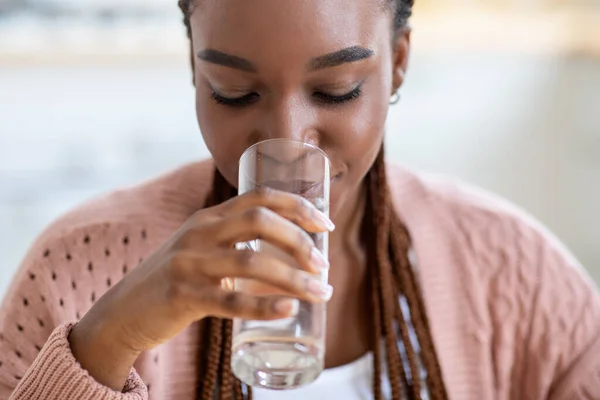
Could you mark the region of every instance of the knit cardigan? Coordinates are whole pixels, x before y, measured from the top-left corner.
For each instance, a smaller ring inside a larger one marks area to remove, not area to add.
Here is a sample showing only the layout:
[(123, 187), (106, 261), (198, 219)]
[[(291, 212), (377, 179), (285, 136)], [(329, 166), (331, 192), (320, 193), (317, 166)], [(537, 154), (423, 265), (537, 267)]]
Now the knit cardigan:
[[(419, 278), (442, 373), (451, 400), (549, 399), (555, 400), (600, 399), (600, 298), (597, 288), (569, 252), (537, 222), (515, 207), (498, 198), (454, 180), (388, 165), (388, 180), (395, 207), (410, 232), (419, 267)], [(145, 183), (97, 198), (60, 217), (36, 239), (18, 270), (0, 308), (0, 399), (29, 400), (195, 400), (199, 360), (198, 326), (194, 323), (172, 340), (139, 356), (122, 392), (114, 391), (96, 382), (74, 359), (67, 338), (71, 328), (111, 286), (123, 278), (202, 206), (211, 184), (213, 165), (209, 161), (190, 164)]]

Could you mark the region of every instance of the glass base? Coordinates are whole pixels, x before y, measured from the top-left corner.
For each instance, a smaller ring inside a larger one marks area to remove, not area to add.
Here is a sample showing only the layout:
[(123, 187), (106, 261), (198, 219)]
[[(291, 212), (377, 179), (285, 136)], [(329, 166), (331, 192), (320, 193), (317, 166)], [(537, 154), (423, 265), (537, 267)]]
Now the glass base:
[(293, 343), (262, 341), (258, 342), (246, 342), (239, 345), (234, 351), (232, 358), (232, 369), (235, 375), (243, 382), (251, 386), (256, 387), (278, 390), (294, 389), (312, 382), (317, 379), (323, 369), (319, 349), (315, 346), (310, 346), (300, 343)]

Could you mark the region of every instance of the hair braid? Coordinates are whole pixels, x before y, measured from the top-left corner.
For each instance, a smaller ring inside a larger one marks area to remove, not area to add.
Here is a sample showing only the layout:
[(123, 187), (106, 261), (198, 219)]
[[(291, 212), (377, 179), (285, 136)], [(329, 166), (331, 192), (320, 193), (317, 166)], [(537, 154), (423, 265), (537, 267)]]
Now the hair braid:
[(220, 400), (243, 400), (243, 397), (239, 398), (239, 397), (234, 398), (234, 377), (232, 373), (230, 359), (231, 361), (232, 333), (232, 320), (228, 319), (223, 321), (223, 338), (224, 342), (222, 348), (221, 366), (222, 370), (221, 381), (221, 387), (219, 391), (220, 395)]
[[(413, 398), (420, 398), (421, 388), (420, 364), (417, 361), (417, 356), (415, 348), (411, 345), (404, 345), (404, 347), (410, 370), (410, 381), (408, 380), (408, 376), (406, 376), (406, 385), (408, 394)], [(403, 344), (407, 343), (411, 343), (411, 339), (408, 328), (406, 323), (399, 324), (399, 328)], [(396, 308), (396, 314), (395, 316), (398, 321), (405, 321), (406, 317), (403, 313), (399, 304)]]
[[(204, 343), (205, 347), (201, 349), (200, 368), (202, 378), (198, 386), (198, 397), (203, 400), (213, 400), (216, 392), (220, 393), (220, 399), (229, 399), (233, 390), (233, 377), (230, 366), (231, 352), (231, 327), (227, 327), (228, 321), (216, 318), (208, 318), (205, 323), (205, 328), (202, 333), (205, 337)], [(221, 203), (236, 195), (236, 191), (215, 168), (213, 180), (213, 188), (206, 201), (207, 208)], [(227, 385), (226, 389), (223, 384)]]
[[(440, 365), (436, 355), (428, 319), (426, 318), (425, 308), (420, 289), (418, 285), (416, 277), (408, 261), (401, 261), (404, 257), (398, 254), (395, 254), (397, 261), (396, 265), (399, 266), (401, 262), (406, 262), (409, 267), (397, 268), (396, 274), (397, 285), (402, 285), (404, 289), (403, 293), (406, 297), (414, 327), (420, 345), (423, 364), (426, 368), (428, 389), (433, 399), (446, 399), (447, 395), (444, 384)], [(394, 230), (398, 233), (398, 241), (403, 237), (407, 242), (409, 235), (406, 228), (397, 217), (393, 223)]]
[[(393, 282), (384, 278), (390, 276), (392, 269), (389, 258), (388, 247), (390, 232), (390, 223), (389, 202), (385, 201), (385, 191), (381, 189), (382, 179), (385, 179), (383, 152), (382, 150), (376, 160), (374, 165), (369, 174), (369, 189), (371, 201), (370, 206), (373, 212), (373, 221), (377, 229), (375, 239), (374, 248), (369, 252), (376, 257), (369, 264), (377, 266), (379, 293), (383, 317), (383, 326), (392, 395), (392, 400), (401, 400), (402, 379), (405, 374), (402, 362), (397, 345), (398, 341), (397, 333), (394, 328), (395, 300)], [(376, 203), (380, 206), (375, 207)]]
[[(405, 251), (399, 249), (406, 249), (410, 247), (410, 240), (408, 235), (403, 234), (405, 231), (402, 225), (399, 232), (394, 221), (399, 221), (396, 217), (392, 222), (392, 228), (395, 233), (392, 238), (390, 249), (390, 253), (396, 267), (393, 273), (396, 282), (396, 286), (406, 299), (408, 297), (406, 293), (406, 285), (403, 279), (399, 278), (401, 274), (400, 271), (406, 270), (410, 271), (412, 268)], [(418, 357), (414, 346), (405, 346), (406, 355), (411, 371), (411, 381), (412, 397), (420, 398), (421, 388), (421, 363), (418, 362)], [(403, 343), (412, 343), (407, 324), (399, 324)], [(400, 306), (397, 307), (397, 318), (404, 321), (410, 315), (405, 315)]]
[(236, 379), (234, 379), (234, 388), (233, 386), (234, 392), (234, 399), (239, 400), (244, 400), (244, 395), (242, 386), (242, 382)]
[[(198, 334), (198, 339), (199, 347), (200, 351), (198, 355), (198, 376), (206, 376), (206, 366), (202, 359), (204, 353), (204, 349), (208, 349), (210, 346), (210, 337), (208, 333), (210, 320), (206, 319), (198, 322), (199, 327)], [(201, 391), (200, 387), (198, 387), (198, 393), (202, 392)]]
[(374, 365), (374, 369), (372, 387), (373, 388), (374, 400), (382, 400), (381, 379), (381, 368), (382, 364), (381, 343), (381, 336), (383, 336), (379, 292), (379, 277), (372, 267), (367, 271), (370, 276), (370, 286), (373, 316), (373, 321), (374, 331), (372, 335), (372, 346)]
[[(420, 370), (421, 366), (418, 362), (418, 357), (410, 336), (408, 326), (405, 322), (408, 316), (404, 314), (399, 301), (398, 301), (395, 308), (395, 320), (404, 322), (397, 325), (399, 329), (410, 371), (410, 382), (408, 381), (409, 376), (405, 376), (406, 380), (407, 394), (410, 398), (414, 398), (419, 399), (421, 391), (421, 378)], [(393, 271), (393, 278), (397, 278), (397, 271), (400, 269), (411, 269), (412, 267), (406, 254), (411, 245), (408, 236), (401, 238), (395, 233), (390, 242), (390, 253), (393, 265), (397, 267)], [(403, 281), (395, 279), (396, 285), (393, 286), (397, 289), (396, 296), (398, 299), (401, 293), (406, 297)], [(402, 255), (397, 257), (398, 253)], [(406, 343), (410, 343), (407, 347)], [(391, 229), (395, 232), (394, 228)]]
[(221, 359), (222, 346), (223, 338), (221, 330), (223, 321), (217, 318), (209, 318), (209, 326), (210, 344), (207, 350), (207, 357), (201, 395), (202, 400), (214, 400), (215, 391), (218, 387), (220, 363)]
[[(383, 147), (373, 166), (376, 176), (371, 178), (373, 188), (377, 191), (375, 204), (386, 204), (388, 218), (387, 225), (383, 228), (378, 226), (378, 230), (384, 229), (388, 231), (388, 241), (378, 244), (385, 248), (384, 253), (385, 263), (390, 266), (386, 274), (381, 276), (382, 282), (388, 282), (392, 289), (392, 293), (387, 297), (388, 301), (392, 301), (393, 313), (391, 319), (396, 322), (409, 363), (411, 382), (409, 382), (407, 374), (402, 370), (403, 374), (396, 379), (390, 374), (390, 381), (391, 385), (402, 383), (406, 389), (407, 395), (411, 398), (420, 399), (420, 373), (418, 365), (416, 352), (412, 345), (407, 324), (400, 307), (399, 296), (403, 291), (403, 287), (393, 278), (397, 269), (406, 269), (411, 267), (407, 256), (410, 246), (409, 240), (399, 240), (397, 233), (392, 227), (392, 220), (396, 218), (387, 182)], [(386, 351), (391, 351), (396, 354), (403, 364), (397, 345), (393, 348), (388, 347)], [(394, 254), (402, 254), (400, 261), (394, 258)]]

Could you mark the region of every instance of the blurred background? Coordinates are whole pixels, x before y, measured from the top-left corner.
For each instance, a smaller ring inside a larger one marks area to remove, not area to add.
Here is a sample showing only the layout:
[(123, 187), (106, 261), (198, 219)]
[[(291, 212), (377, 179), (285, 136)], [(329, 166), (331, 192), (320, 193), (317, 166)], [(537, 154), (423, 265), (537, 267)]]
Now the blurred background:
[[(505, 196), (537, 217), (566, 242), (596, 280), (600, 281), (600, 12), (600, 0), (416, 0), (412, 60), (401, 102), (391, 109), (388, 125), (388, 158), (416, 168), (453, 175)], [(176, 0), (0, 0), (0, 255), (0, 297), (32, 240), (52, 219), (82, 201), (107, 190), (134, 183), (208, 154), (197, 128), (185, 35)]]

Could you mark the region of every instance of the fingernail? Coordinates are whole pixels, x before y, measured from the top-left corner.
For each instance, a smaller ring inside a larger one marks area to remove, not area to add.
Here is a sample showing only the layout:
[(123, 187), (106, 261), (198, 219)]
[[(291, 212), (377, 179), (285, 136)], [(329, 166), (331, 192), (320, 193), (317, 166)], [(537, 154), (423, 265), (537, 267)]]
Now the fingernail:
[(308, 291), (321, 299), (328, 302), (331, 298), (333, 293), (333, 287), (330, 285), (314, 279), (310, 279), (308, 283)]
[(319, 269), (324, 270), (325, 270), (329, 268), (329, 263), (328, 261), (320, 251), (315, 247), (313, 247), (311, 251), (311, 263), (318, 267)]
[(331, 232), (335, 230), (335, 225), (325, 214), (320, 211), (316, 210), (315, 215), (316, 213), (316, 217), (319, 221), (327, 230)]
[(276, 300), (274, 307), (276, 312), (279, 313), (285, 314), (289, 316), (297, 316), (299, 309), (299, 299), (282, 299), (277, 301)]

